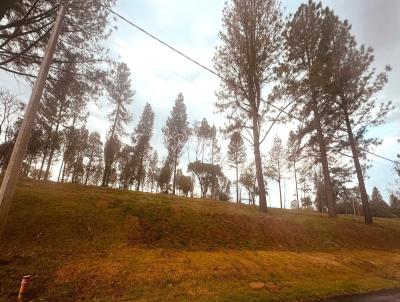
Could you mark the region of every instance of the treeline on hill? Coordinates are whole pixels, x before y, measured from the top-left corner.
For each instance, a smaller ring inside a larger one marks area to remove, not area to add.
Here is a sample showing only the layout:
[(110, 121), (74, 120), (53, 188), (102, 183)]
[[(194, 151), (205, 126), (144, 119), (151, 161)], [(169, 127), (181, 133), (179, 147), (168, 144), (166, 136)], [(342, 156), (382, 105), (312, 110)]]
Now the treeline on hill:
[[(197, 183), (201, 197), (230, 200), (231, 184), (235, 184), (236, 202), (242, 202), (243, 190), (247, 192), (249, 203), (255, 204), (257, 199), (261, 211), (267, 211), (268, 182), (276, 182), (279, 188), (280, 206), (285, 207), (285, 179), (294, 179), (296, 194), (290, 202), (292, 208), (314, 208), (333, 217), (342, 212), (365, 216), (366, 223), (372, 223), (372, 215), (381, 216), (399, 215), (399, 191), (391, 193), (391, 210), (375, 188), (370, 199), (366, 191), (364, 179), (368, 167), (367, 152), (382, 141), (365, 136), (370, 127), (381, 125), (392, 108), (391, 102), (377, 103), (376, 97), (388, 81), (389, 66), (384, 67), (382, 72), (376, 73), (372, 48), (357, 44), (348, 21), (339, 19), (331, 9), (311, 0), (301, 5), (294, 14), (283, 18), (279, 0), (233, 0), (227, 3), (223, 12), (223, 28), (220, 33), (221, 43), (215, 52), (214, 67), (222, 79), (216, 106), (227, 118), (226, 127), (220, 131), (205, 119), (192, 123), (188, 120), (183, 94), (178, 95), (169, 117), (162, 129), (167, 156), (161, 160), (150, 144), (153, 132), (155, 115), (150, 103), (146, 105), (134, 130), (126, 129), (133, 118), (128, 109), (134, 98), (130, 71), (126, 64), (112, 61), (101, 43), (110, 33), (109, 11), (103, 6), (114, 6), (114, 0), (76, 1), (69, 5), (65, 24), (24, 162), (23, 175), (39, 179), (56, 179), (60, 182), (70, 182), (176, 194), (192, 195)], [(58, 6), (50, 0), (40, 1), (28, 0), (23, 4), (11, 2), (1, 7), (0, 68), (31, 80), (40, 62)], [(23, 104), (6, 89), (0, 91), (1, 118), (0, 123), (0, 164), (3, 172), (6, 168), (22, 118)], [(107, 96), (111, 110), (108, 116), (109, 130), (103, 143), (100, 133), (87, 130), (88, 102), (97, 100), (102, 95)], [(285, 142), (278, 135), (266, 151), (262, 145), (276, 123), (296, 125)], [(185, 150), (196, 158), (188, 163), (187, 170), (191, 175), (184, 175), (180, 162)], [(225, 157), (236, 173), (233, 183), (224, 174)], [(230, 139), (227, 153), (222, 155), (219, 140), (220, 136)], [(245, 141), (252, 147), (253, 155), (246, 154)], [(358, 187), (348, 186), (357, 175)], [(396, 170), (400, 177), (400, 167), (396, 166)], [(124, 143), (128, 137), (131, 143)]]

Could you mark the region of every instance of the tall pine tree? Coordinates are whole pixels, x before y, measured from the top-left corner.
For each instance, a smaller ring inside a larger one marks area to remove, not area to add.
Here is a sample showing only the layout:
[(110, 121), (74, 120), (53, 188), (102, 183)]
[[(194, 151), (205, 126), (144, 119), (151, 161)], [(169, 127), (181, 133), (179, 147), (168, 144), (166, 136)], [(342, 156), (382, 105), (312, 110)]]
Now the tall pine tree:
[(132, 117), (127, 107), (133, 100), (134, 92), (131, 87), (130, 72), (128, 66), (124, 63), (118, 63), (112, 71), (110, 76), (107, 80), (106, 87), (109, 97), (110, 104), (113, 108), (111, 112), (108, 116), (110, 122), (112, 123), (108, 134), (108, 138), (105, 144), (104, 155), (104, 159), (105, 163), (102, 184), (102, 186), (108, 186), (111, 175), (112, 166), (116, 159), (121, 146), (120, 139), (126, 132), (124, 128), (127, 123), (131, 121)]
[(280, 138), (277, 135), (274, 139), (273, 144), (269, 152), (266, 164), (265, 171), (266, 176), (272, 179), (277, 182), (279, 187), (280, 207), (283, 208), (282, 190), (281, 185), (282, 187), (282, 181), (283, 177), (284, 169), (286, 165), (286, 156), (284, 147)]
[(85, 179), (84, 184), (87, 185), (90, 180), (92, 184), (93, 182), (90, 178), (94, 173), (96, 169), (96, 168), (102, 161), (102, 152), (103, 144), (101, 140), (100, 135), (98, 132), (91, 132), (88, 139), (88, 144), (87, 148), (85, 152), (85, 155), (87, 159), (87, 162), (85, 170)]
[(287, 144), (287, 150), (286, 152), (287, 160), (289, 164), (289, 168), (293, 168), (294, 178), (295, 182), (296, 198), (296, 205), (298, 211), (300, 208), (300, 203), (298, 191), (298, 187), (297, 164), (298, 163), (301, 151), (299, 144), (299, 142), (294, 132), (290, 131)]
[(173, 179), (172, 190), (172, 194), (175, 195), (176, 183), (176, 172), (179, 158), (181, 154), (182, 150), (188, 139), (190, 133), (189, 124), (187, 118), (186, 107), (182, 93), (179, 93), (175, 102), (175, 104), (167, 120), (165, 125), (162, 130), (164, 135), (164, 141), (168, 149), (168, 156), (172, 165)]
[(294, 115), (301, 118), (303, 122), (300, 126), (299, 132), (303, 137), (307, 134), (311, 134), (312, 142), (316, 142), (319, 148), (319, 161), (321, 162), (325, 188), (325, 197), (329, 216), (336, 217), (336, 198), (333, 187), (328, 160), (328, 137), (324, 132), (330, 128), (324, 126), (323, 121), (327, 119), (332, 113), (330, 109), (331, 105), (327, 103), (327, 98), (321, 88), (325, 80), (324, 67), (328, 61), (328, 53), (331, 40), (330, 31), (334, 25), (336, 18), (331, 10), (327, 8), (323, 8), (321, 3), (317, 4), (312, 1), (307, 2), (309, 3), (301, 5), (288, 23), (285, 31), (286, 57), (285, 63), (282, 69), (284, 76), (285, 90), (291, 98), (296, 100), (293, 109)]
[(224, 79), (221, 84), (221, 88), (216, 105), (219, 110), (225, 113), (230, 123), (228, 130), (235, 131), (241, 128), (248, 133), (252, 142), (259, 194), (259, 203), (261, 211), (267, 212), (266, 193), (263, 171), (260, 146), (264, 139), (263, 127), (267, 114), (271, 108), (262, 98), (262, 91), (265, 86), (275, 81), (275, 68), (279, 62), (282, 48), (282, 28), (280, 2), (276, 0), (233, 0), (226, 3), (223, 13), (223, 29), (220, 33), (222, 44), (217, 50), (214, 58), (215, 68)]
[(374, 187), (371, 195), (370, 206), (371, 212), (374, 217), (392, 217), (392, 214), (393, 215), (389, 206), (384, 200), (379, 190), (375, 187)]
[(153, 134), (154, 117), (154, 113), (150, 104), (146, 103), (146, 104), (139, 122), (134, 131), (132, 137), (132, 141), (134, 145), (134, 159), (136, 162), (136, 166), (137, 166), (135, 178), (136, 178), (136, 189), (139, 190), (145, 175), (145, 162), (148, 158), (151, 151), (150, 140)]
[(347, 134), (347, 138), (340, 143), (344, 148), (350, 147), (352, 154), (359, 185), (365, 220), (366, 223), (372, 223), (372, 218), (369, 207), (362, 166), (360, 162), (360, 158), (365, 157), (365, 152), (370, 146), (378, 144), (380, 140), (374, 139), (365, 139), (365, 135), (370, 127), (381, 125), (384, 121), (391, 108), (391, 102), (383, 103), (378, 106), (375, 97), (388, 81), (387, 72), (390, 71), (389, 65), (384, 72), (377, 74), (372, 66), (374, 60), (373, 49), (362, 46), (358, 49), (355, 39), (351, 34), (351, 27), (347, 21), (341, 21), (337, 18), (332, 37), (332, 43), (329, 63), (325, 69), (327, 74), (332, 74), (332, 76), (326, 84), (326, 88), (337, 103), (339, 121), (338, 119), (339, 129), (344, 118)]

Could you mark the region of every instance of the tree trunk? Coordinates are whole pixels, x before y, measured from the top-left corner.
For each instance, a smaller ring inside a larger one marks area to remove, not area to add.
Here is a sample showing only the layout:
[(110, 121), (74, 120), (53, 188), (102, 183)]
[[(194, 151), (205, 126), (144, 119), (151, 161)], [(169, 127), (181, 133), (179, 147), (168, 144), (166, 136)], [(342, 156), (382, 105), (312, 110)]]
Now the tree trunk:
[(359, 184), (359, 186), (363, 208), (364, 218), (366, 224), (372, 224), (373, 222), (372, 216), (370, 211), (367, 192), (366, 191), (364, 179), (359, 159), (359, 156), (357, 148), (357, 144), (354, 137), (346, 106), (342, 101), (344, 114), (348, 135), (351, 148), (353, 156), (354, 163)]
[(203, 165), (204, 161), (204, 140), (202, 143), (202, 157), (201, 162)]
[(297, 206), (297, 210), (301, 209), (300, 208), (300, 204), (298, 192), (298, 188), (297, 175), (296, 165), (296, 161), (292, 162), (294, 163), (294, 172), (295, 184), (296, 194)]
[(108, 176), (109, 172), (108, 171), (109, 169), (108, 165), (105, 165), (104, 172), (103, 171), (102, 185), (103, 187), (108, 186)]
[[(102, 185), (100, 186), (108, 186), (110, 173), (111, 171), (111, 166), (113, 163), (113, 161), (111, 161), (109, 165), (107, 164), (105, 164), (102, 181)], [(113, 123), (109, 137), (109, 139), (112, 138), (114, 139), (115, 132), (117, 123), (119, 118), (120, 106), (120, 104), (118, 103), (116, 111), (116, 115)]]
[(174, 166), (173, 181), (173, 187), (172, 194), (175, 195), (176, 181), (176, 175), (177, 159), (177, 153), (175, 150), (174, 162)]
[(283, 209), (282, 197), (281, 188), (281, 181), (279, 177), (278, 182), (279, 189), (280, 201), (280, 208)]
[(76, 173), (77, 167), (77, 160), (78, 160), (80, 155), (78, 154), (75, 160), (74, 166), (73, 167), (72, 178), (72, 182), (75, 183), (77, 182), (77, 177)]
[(112, 162), (111, 164), (107, 163), (105, 163), (105, 165), (103, 173), (102, 184), (101, 186), (108, 186), (108, 183), (109, 175), (111, 168), (111, 166)]
[(283, 199), (284, 205), (284, 209), (286, 209), (287, 200), (286, 197), (286, 182), (284, 179), (284, 183), (283, 196), (284, 194)]
[(61, 180), (61, 182), (64, 183), (66, 168), (67, 165), (64, 159), (64, 164)]
[(238, 164), (236, 164), (236, 202), (239, 203), (239, 191), (238, 176)]
[(86, 175), (84, 184), (87, 185), (90, 171), (93, 159), (93, 150), (92, 150), (88, 164), (86, 170)]
[(139, 191), (141, 182), (141, 178), (143, 167), (143, 155), (142, 155), (139, 166), (138, 173), (137, 185), (136, 190)]
[(279, 187), (280, 203), (280, 208), (283, 209), (282, 195), (281, 188), (281, 174), (280, 163), (279, 158), (277, 164), (278, 164), (277, 168), (278, 166), (278, 183)]
[(62, 173), (65, 162), (64, 161), (64, 155), (61, 163), (61, 166), (59, 172), (57, 180), (57, 182), (60, 182), (61, 173)]
[(354, 198), (352, 202), (353, 210), (353, 214), (354, 216), (358, 216), (356, 210), (355, 202)]
[(262, 171), (262, 164), (260, 148), (260, 142), (257, 117), (254, 113), (253, 116), (253, 144), (255, 160), (256, 172), (257, 181), (259, 193), (259, 207), (262, 212), (267, 212), (266, 193), (264, 179)]
[(331, 179), (329, 171), (329, 165), (327, 156), (326, 145), (320, 121), (320, 117), (316, 101), (314, 96), (313, 105), (313, 109), (314, 115), (315, 125), (317, 132), (317, 137), (319, 145), (320, 153), (320, 158), (322, 166), (324, 179), (324, 184), (326, 199), (327, 200), (328, 214), (331, 217), (336, 217), (337, 215), (336, 203)]
[(120, 103), (118, 103), (116, 111), (116, 115), (114, 120), (113, 125), (111, 129), (110, 136), (109, 136), (110, 138), (114, 138), (114, 136), (116, 128), (117, 123), (119, 118), (120, 107)]
[(133, 177), (131, 171), (130, 172), (131, 168), (129, 166), (131, 165), (131, 161), (127, 161), (125, 164), (125, 168), (123, 172), (122, 187), (127, 190), (131, 190), (132, 186), (130, 185), (130, 181), (131, 183)]

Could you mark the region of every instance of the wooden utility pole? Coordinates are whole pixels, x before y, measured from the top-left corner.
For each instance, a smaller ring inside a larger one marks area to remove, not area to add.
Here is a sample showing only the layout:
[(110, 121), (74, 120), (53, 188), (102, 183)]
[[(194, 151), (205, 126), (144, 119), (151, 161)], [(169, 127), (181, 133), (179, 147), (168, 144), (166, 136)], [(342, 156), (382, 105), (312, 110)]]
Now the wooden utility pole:
[(2, 236), (6, 224), (7, 218), (11, 205), (12, 199), (14, 195), (22, 164), (25, 155), (40, 102), (50, 67), (57, 44), (59, 35), (61, 30), (62, 24), (66, 9), (65, 4), (61, 1), (56, 21), (49, 40), (45, 54), (40, 67), (39, 72), (32, 90), (31, 96), (25, 112), (23, 121), (20, 127), (18, 134), (12, 153), (0, 190), (0, 237)]

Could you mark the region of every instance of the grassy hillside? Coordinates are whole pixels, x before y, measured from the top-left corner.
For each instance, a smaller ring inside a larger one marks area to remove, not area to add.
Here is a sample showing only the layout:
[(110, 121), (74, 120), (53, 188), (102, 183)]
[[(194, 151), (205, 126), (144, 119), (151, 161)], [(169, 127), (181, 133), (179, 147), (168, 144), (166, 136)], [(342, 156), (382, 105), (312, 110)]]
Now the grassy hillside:
[(400, 286), (400, 219), (377, 219), (373, 226), (365, 226), (361, 219), (346, 217), (331, 219), (318, 214), (290, 211), (273, 210), (268, 214), (261, 214), (256, 207), (205, 200), (197, 200), (160, 195), (72, 185), (24, 181), (18, 189), (11, 212), (5, 238), (0, 242), (0, 301), (9, 301), (15, 298), (21, 276), (27, 274), (35, 275), (34, 283), (30, 294), (35, 300), (54, 301), (237, 301), (288, 301), (296, 299), (312, 299), (345, 293), (358, 292)]

